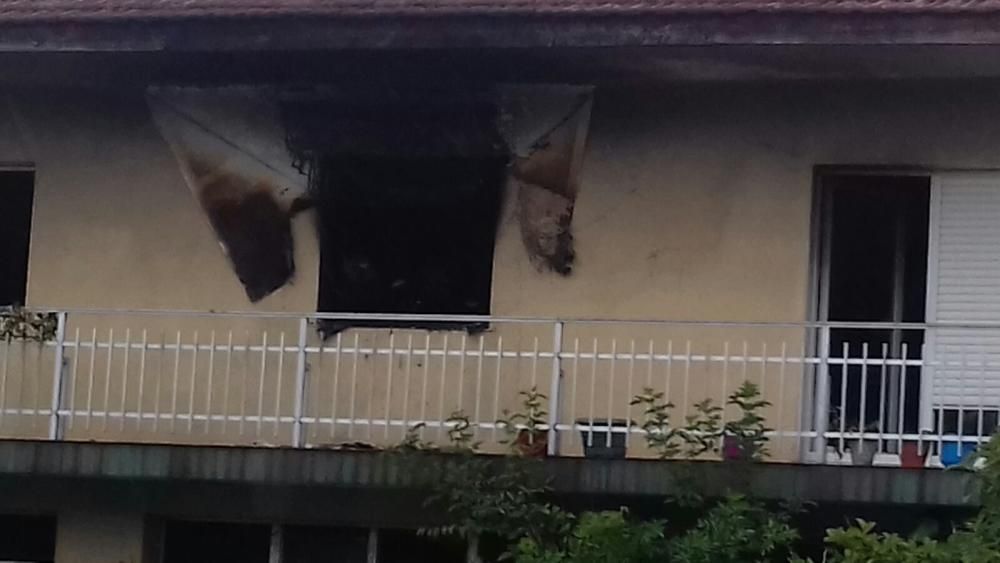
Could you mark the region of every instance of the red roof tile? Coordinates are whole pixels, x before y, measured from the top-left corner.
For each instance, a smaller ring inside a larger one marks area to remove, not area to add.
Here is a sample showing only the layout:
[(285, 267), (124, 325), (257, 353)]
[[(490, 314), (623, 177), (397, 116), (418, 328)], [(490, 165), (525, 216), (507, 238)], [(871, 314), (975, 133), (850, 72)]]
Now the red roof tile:
[(960, 14), (967, 13), (1000, 12), (1000, 0), (0, 0), (0, 22), (32, 22), (78, 20), (97, 20), (262, 17), (275, 16), (421, 16), (444, 15), (651, 15), (769, 13), (825, 13), (829, 14), (874, 13)]

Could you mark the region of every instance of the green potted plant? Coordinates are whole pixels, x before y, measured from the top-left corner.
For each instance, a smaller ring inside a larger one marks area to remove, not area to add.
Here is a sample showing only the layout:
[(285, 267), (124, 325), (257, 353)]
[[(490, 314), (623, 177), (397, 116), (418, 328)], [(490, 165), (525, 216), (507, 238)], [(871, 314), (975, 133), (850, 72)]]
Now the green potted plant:
[(503, 411), (502, 416), (497, 422), (503, 429), (507, 436), (504, 442), (520, 455), (527, 457), (543, 457), (547, 454), (548, 438), (548, 413), (545, 407), (547, 400), (547, 396), (537, 390), (536, 386), (529, 390), (518, 392), (521, 399), (521, 410), (512, 412), (507, 409)]
[(722, 451), (723, 459), (727, 461), (762, 461), (769, 453), (766, 446), (769, 439), (767, 434), (773, 430), (765, 426), (765, 418), (760, 412), (772, 404), (761, 398), (759, 387), (750, 381), (745, 381), (740, 387), (727, 398), (727, 405), (736, 406), (740, 412), (740, 417), (725, 423), (723, 427), (723, 444)]

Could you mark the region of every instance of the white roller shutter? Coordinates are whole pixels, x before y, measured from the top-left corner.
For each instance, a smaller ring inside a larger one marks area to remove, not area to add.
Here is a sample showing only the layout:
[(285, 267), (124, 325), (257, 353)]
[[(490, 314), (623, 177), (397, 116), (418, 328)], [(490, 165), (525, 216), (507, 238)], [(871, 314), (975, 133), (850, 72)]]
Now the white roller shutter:
[[(955, 323), (1000, 323), (1000, 173), (958, 173), (935, 176), (932, 183), (928, 277), (927, 318), (930, 322)], [(922, 386), (925, 427), (932, 409), (955, 407), (1000, 408), (1000, 330), (969, 327), (940, 327), (927, 331), (927, 358), (933, 367), (926, 369)]]

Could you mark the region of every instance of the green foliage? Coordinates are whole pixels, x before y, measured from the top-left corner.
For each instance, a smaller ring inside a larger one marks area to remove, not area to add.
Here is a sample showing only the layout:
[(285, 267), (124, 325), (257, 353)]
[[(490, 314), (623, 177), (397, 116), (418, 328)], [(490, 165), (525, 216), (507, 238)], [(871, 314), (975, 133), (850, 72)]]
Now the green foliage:
[(740, 408), (740, 417), (722, 425), (723, 408), (717, 405), (709, 398), (694, 404), (694, 413), (686, 416), (684, 426), (675, 428), (671, 426), (671, 411), (675, 405), (664, 401), (664, 394), (648, 388), (631, 400), (630, 405), (642, 407), (643, 422), (641, 427), (644, 431), (647, 444), (662, 460), (681, 456), (692, 460), (706, 453), (718, 451), (720, 438), (724, 436), (732, 437), (741, 453), (741, 459), (752, 461), (761, 461), (769, 455), (766, 445), (768, 441), (767, 433), (772, 430), (765, 425), (765, 418), (760, 412), (772, 404), (761, 398), (759, 386), (746, 380), (739, 389), (728, 396), (727, 404)]
[(661, 459), (673, 458), (680, 453), (681, 448), (678, 442), (680, 435), (677, 429), (670, 428), (670, 410), (675, 406), (671, 403), (663, 401), (664, 393), (655, 391), (651, 388), (645, 388), (642, 393), (634, 397), (630, 402), (630, 406), (641, 406), (643, 421), (641, 425), (648, 447), (656, 452)]
[(722, 407), (715, 405), (711, 399), (706, 399), (694, 404), (694, 413), (686, 417), (682, 435), (686, 445), (685, 457), (694, 458), (706, 453), (718, 451), (719, 436), (723, 433), (720, 428), (722, 417)]
[(513, 412), (507, 409), (503, 410), (501, 418), (495, 422), (503, 429), (506, 437), (502, 442), (510, 446), (515, 453), (524, 453), (536, 438), (545, 435), (548, 429), (547, 395), (538, 391), (537, 387), (533, 387), (529, 390), (518, 392), (521, 399), (521, 409)]
[(743, 563), (787, 560), (791, 551), (791, 547), (798, 538), (798, 533), (790, 525), (786, 514), (769, 510), (761, 504), (740, 496), (731, 496), (709, 509), (693, 528), (673, 538), (669, 546), (669, 562), (674, 563)]
[(58, 316), (53, 313), (35, 313), (19, 307), (0, 310), (0, 340), (8, 341), (15, 340), (21, 340), (41, 342), (55, 340), (58, 323)]
[(732, 496), (713, 506), (689, 529), (676, 531), (671, 535), (665, 534), (666, 524), (661, 521), (639, 522), (629, 521), (624, 513), (590, 513), (582, 515), (573, 531), (564, 541), (549, 546), (528, 537), (519, 542), (513, 554), (515, 563), (741, 563), (783, 561), (789, 557), (790, 547), (798, 538), (798, 534), (788, 523), (786, 516), (770, 512), (761, 505), (739, 496)]
[(877, 532), (875, 524), (859, 520), (855, 525), (847, 528), (829, 530), (826, 540), (828, 547), (823, 561), (836, 563), (1000, 563), (1000, 440), (995, 437), (984, 446), (978, 455), (982, 462), (979, 477), (982, 508), (973, 520), (951, 534), (947, 540), (939, 542), (926, 538), (904, 538), (894, 534)]
[(769, 455), (767, 447), (768, 438), (766, 434), (772, 430), (765, 425), (765, 418), (760, 412), (772, 404), (761, 398), (759, 387), (750, 381), (744, 381), (740, 388), (729, 396), (727, 404), (740, 408), (740, 417), (725, 424), (724, 431), (725, 435), (734, 439), (740, 450), (742, 459), (752, 461), (761, 461)]
[(491, 534), (512, 542), (522, 538), (531, 538), (540, 543), (565, 535), (569, 531), (572, 521), (572, 516), (544, 499), (549, 491), (536, 461), (514, 457), (496, 458), (478, 457), (471, 454), (458, 455), (446, 460), (443, 467), (439, 467), (439, 474), (426, 505), (443, 511), (449, 524), (423, 531), (429, 535), (460, 535), (467, 538)]
[(517, 545), (511, 556), (516, 563), (652, 563), (661, 561), (665, 553), (664, 526), (663, 522), (630, 522), (624, 512), (585, 513), (567, 538), (557, 547), (546, 546), (530, 538), (524, 538)]

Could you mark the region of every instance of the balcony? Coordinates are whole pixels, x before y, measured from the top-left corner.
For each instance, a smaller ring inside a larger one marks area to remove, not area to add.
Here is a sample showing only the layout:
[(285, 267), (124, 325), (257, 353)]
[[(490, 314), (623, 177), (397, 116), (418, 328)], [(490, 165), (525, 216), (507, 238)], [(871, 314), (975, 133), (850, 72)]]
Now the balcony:
[[(997, 427), (1000, 327), (983, 324), (765, 323), (577, 320), (442, 316), (323, 315), (72, 310), (30, 313), (26, 326), (8, 322), (0, 349), (0, 437), (9, 439), (341, 449), (383, 449), (409, 442), (445, 446), (456, 427), (469, 423), (468, 436), (485, 452), (505, 452), (512, 427), (502, 421), (523, 410), (528, 393), (540, 402), (538, 431), (521, 435), (547, 455), (646, 458), (659, 456), (645, 439), (650, 427), (634, 397), (652, 390), (660, 404), (670, 403), (668, 428), (681, 427), (706, 399), (719, 408), (720, 426), (740, 418), (741, 410), (727, 399), (747, 380), (755, 385), (762, 400), (770, 462), (936, 467), (956, 463)], [(720, 437), (704, 458), (718, 459), (727, 454)], [(441, 330), (402, 328), (439, 322)], [(321, 331), (354, 325), (332, 335)]]

